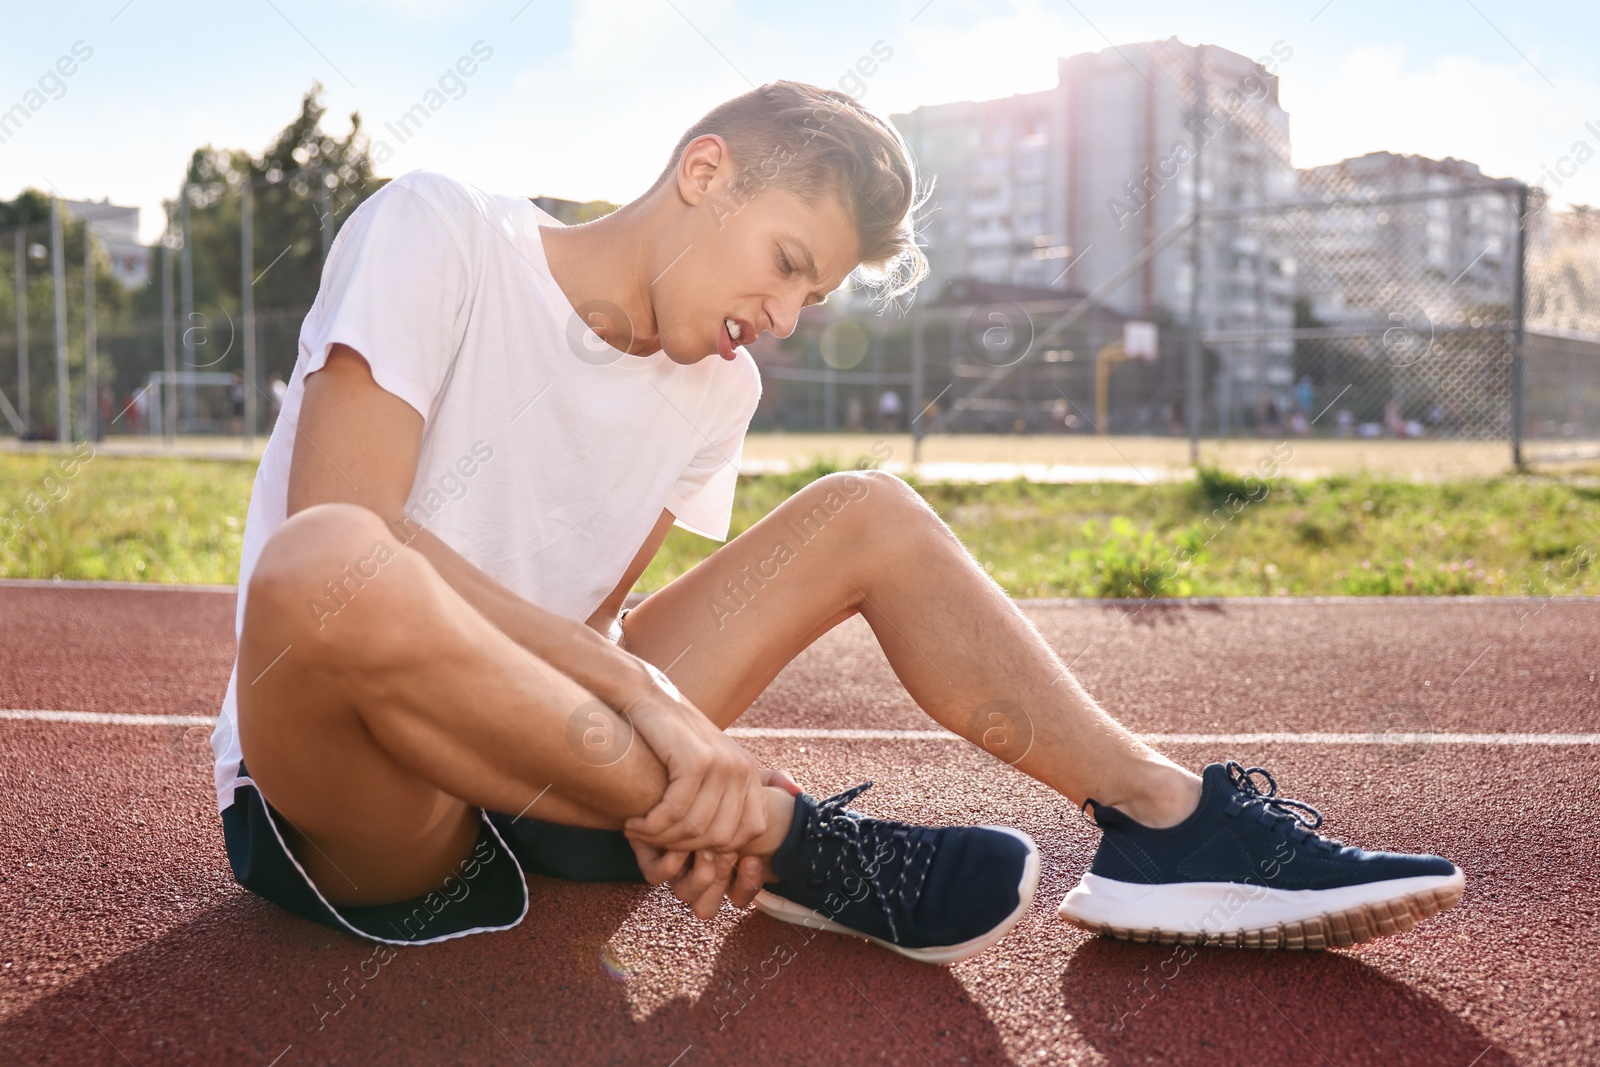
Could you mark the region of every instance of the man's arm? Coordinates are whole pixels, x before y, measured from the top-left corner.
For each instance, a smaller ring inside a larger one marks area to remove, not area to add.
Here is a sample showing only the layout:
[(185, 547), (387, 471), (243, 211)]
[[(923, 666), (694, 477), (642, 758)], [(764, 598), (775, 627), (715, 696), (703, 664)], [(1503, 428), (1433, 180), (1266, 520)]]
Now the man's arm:
[(308, 377), (289, 480), (288, 515), (326, 501), (353, 503), (370, 509), (388, 522), (399, 541), (422, 553), (456, 591), (513, 641), (548, 659), (608, 703), (626, 696), (646, 679), (637, 658), (623, 654), (593, 630), (539, 608), (499, 584), (432, 533), (405, 520), (403, 510), (416, 476), (424, 419), (410, 405), (382, 389), (373, 380), (364, 358), (347, 346), (335, 344), (323, 369)]
[[(377, 385), (362, 354), (336, 343), (324, 367), (307, 378), (289, 479), (288, 514), (328, 501), (354, 503), (376, 512), (396, 533), (397, 540), (420, 552), (457, 592), (505, 634), (632, 719), (642, 737), (667, 767), (670, 785), (655, 815), (658, 823), (671, 811), (673, 825), (648, 842), (674, 852), (708, 847), (733, 852), (766, 830), (756, 761), (677, 694), (664, 691), (643, 661), (613, 644), (594, 629), (542, 609), (505, 588), (431, 533), (405, 521), (403, 509), (416, 477), (424, 420), (409, 404)], [(671, 518), (666, 512), (651, 535), (664, 537)]]
[(590, 627), (604, 634), (618, 615), (626, 598), (657, 553), (674, 522), (675, 518), (669, 510), (663, 509), (655, 525), (618, 584), (587, 622)]

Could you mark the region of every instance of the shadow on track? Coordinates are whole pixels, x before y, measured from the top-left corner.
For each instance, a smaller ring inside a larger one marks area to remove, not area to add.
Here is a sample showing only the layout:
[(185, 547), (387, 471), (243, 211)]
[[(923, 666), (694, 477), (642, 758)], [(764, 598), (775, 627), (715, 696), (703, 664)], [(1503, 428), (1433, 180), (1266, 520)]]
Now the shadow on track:
[(1342, 1065), (1455, 1064), (1479, 1067), (1510, 1067), (1514, 1058), (1437, 1002), (1344, 952), (1297, 953), (1134, 944), (1092, 937), (1069, 958), (1062, 982), (1063, 1000), (1075, 1014), (1081, 1037), (1111, 1063), (1200, 1064), (1270, 1062)]
[(948, 968), (913, 962), (869, 943), (754, 915), (739, 923), (722, 943), (713, 975), (695, 1005), (683, 1005), (701, 1023), (693, 1061), (736, 1064), (901, 1064), (1010, 1062), (985, 1009), (976, 1003)]
[(1190, 623), (1193, 613), (1203, 613), (1209, 615), (1223, 615), (1227, 612), (1223, 605), (1213, 602), (1198, 602), (1184, 598), (1150, 598), (1108, 600), (1099, 606), (1101, 610), (1117, 615), (1120, 620), (1136, 626), (1156, 627)]
[[(0, 1042), (8, 1062), (39, 1064), (239, 1063), (244, 1064), (410, 1063), (737, 1064), (995, 1062), (1006, 1058), (987, 1016), (947, 969), (921, 965), (860, 942), (747, 914), (725, 933), (707, 979), (673, 974), (692, 959), (697, 920), (647, 899), (653, 891), (634, 886), (566, 883), (530, 878), (531, 914), (510, 931), (391, 951), (295, 917), (241, 891), (142, 947), (126, 953), (0, 1021)], [(629, 974), (607, 947), (642, 906), (648, 935), (664, 940), (647, 980), (666, 996), (646, 1012), (632, 1001)]]

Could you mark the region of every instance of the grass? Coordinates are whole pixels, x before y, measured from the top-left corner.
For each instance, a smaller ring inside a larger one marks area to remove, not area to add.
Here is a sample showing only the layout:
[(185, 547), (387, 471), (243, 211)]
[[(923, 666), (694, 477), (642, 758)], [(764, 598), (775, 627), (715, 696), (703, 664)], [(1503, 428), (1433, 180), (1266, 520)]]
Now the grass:
[[(1274, 595), (1600, 594), (1600, 490), (1539, 477), (1475, 479), (1436, 484), (1389, 480), (1366, 475), (1338, 475), (1312, 481), (1258, 481), (1204, 467), (1195, 481), (1149, 486), (1118, 484), (918, 484), (917, 488), (1001, 586), (1017, 597), (1105, 597)], [(744, 480), (735, 507), (733, 532), (743, 531), (807, 482), (838, 468), (820, 462), (805, 471)], [(640, 584), (653, 590), (683, 572), (715, 546), (675, 529)]]
[[(1335, 476), (1313, 481), (1255, 481), (1206, 467), (1190, 482), (1154, 485), (930, 484), (917, 487), (998, 583), (1014, 596), (1171, 596), (1351, 594), (1600, 594), (1600, 489), (1538, 477), (1474, 479), (1435, 484), (1392, 481), (1368, 475)], [(236, 580), (244, 514), (254, 473), (254, 463), (198, 460), (136, 459), (93, 454), (67, 467), (59, 456), (0, 454), (0, 577), (227, 583)], [(819, 462), (806, 470), (741, 480), (732, 529), (740, 533), (808, 482), (838, 468)], [(657, 589), (709, 554), (716, 544), (675, 529), (640, 583), (643, 590)]]

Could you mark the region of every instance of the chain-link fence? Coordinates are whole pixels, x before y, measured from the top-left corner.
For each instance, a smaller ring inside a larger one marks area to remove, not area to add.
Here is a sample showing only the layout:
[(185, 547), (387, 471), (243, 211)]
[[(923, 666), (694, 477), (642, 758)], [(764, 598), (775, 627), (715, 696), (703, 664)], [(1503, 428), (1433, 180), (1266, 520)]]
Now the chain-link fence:
[[(1202, 403), (1198, 431), (1206, 436), (1306, 436), (1596, 442), (1600, 437), (1600, 329), (1595, 329), (1596, 245), (1570, 237), (1571, 217), (1527, 207), (1528, 237), (1519, 271), (1518, 222), (1523, 193), (1515, 182), (1381, 194), (1337, 174), (1301, 182), (1296, 199), (1229, 206), (1200, 216), (1199, 344), (1178, 312), (1162, 305), (1130, 314), (1101, 293), (1075, 293), (1053, 300), (1030, 299), (1016, 286), (957, 280), (901, 317), (846, 311), (801, 331), (764, 370), (769, 396), (763, 415), (771, 427), (828, 430), (910, 428), (922, 432), (1185, 434), (1189, 360), (1197, 360)], [(1151, 255), (1193, 260), (1190, 217), (1181, 217)], [(1154, 323), (1159, 342), (1137, 359), (1120, 344), (1129, 321)]]
[(281, 141), (260, 162), (236, 153), (202, 150), (191, 161), (190, 182), (168, 207), (165, 230), (154, 249), (133, 245), (131, 210), (100, 204), (49, 200), (47, 221), (38, 219), (45, 198), (27, 193), (10, 207), (35, 217), (0, 232), (0, 266), (8, 276), (0, 301), (0, 414), (19, 437), (52, 440), (120, 434), (257, 434), (270, 429), (282, 387), (296, 363), (298, 330), (316, 292), (318, 274), (341, 221), (380, 186), (361, 166), (335, 166), (322, 148), (285, 166), (290, 141)]
[[(1222, 209), (1215, 221), (1229, 230), (1224, 249), (1248, 242), (1275, 259), (1292, 284), (1294, 316), (1289, 322), (1203, 332), (1202, 341), (1219, 355), (1215, 422), (1218, 432), (1272, 428), (1286, 420), (1297, 434), (1319, 431), (1344, 436), (1491, 438), (1511, 436), (1512, 359), (1517, 347), (1516, 187), (1370, 193), (1349, 173), (1309, 174), (1296, 201)], [(1219, 302), (1238, 290), (1227, 270), (1201, 280)]]
[[(878, 316), (848, 297), (804, 317), (794, 337), (758, 348), (767, 390), (755, 429), (1226, 436), (1307, 436), (1507, 440), (1516, 458), (1586, 454), (1600, 439), (1600, 212), (1552, 209), (1539, 189), (1483, 176), (1473, 164), (1381, 153), (1298, 171), (1289, 164), (1288, 124), (1265, 68), (1233, 53), (1166, 42), (1134, 47), (1071, 85), (1107, 117), (1055, 149), (1046, 119), (1016, 115), (1017, 144), (1006, 148), (1005, 123), (975, 112), (983, 136), (927, 141), (937, 217), (959, 220), (1018, 194), (1005, 231), (984, 216), (984, 260), (948, 251), (977, 240), (942, 223), (929, 232), (934, 275), (911, 308)], [(11, 269), (0, 302), (0, 410), (14, 432), (52, 437), (63, 417), (73, 436), (95, 433), (259, 433), (271, 428), (278, 383), (290, 377), (319, 257), (360, 196), (332, 205), (327, 185), (277, 183), (247, 212), (244, 186), (222, 175), (174, 217), (139, 286), (127, 300), (85, 283), (104, 254), (86, 217), (0, 233), (0, 265)], [(1089, 169), (1082, 158), (1116, 127), (1118, 108), (1142, 115), (1142, 148)], [(1062, 178), (1069, 200), (1048, 211), (1004, 183)], [(944, 180), (967, 167), (995, 188)], [(1118, 76), (1127, 101), (1091, 79)], [(251, 233), (271, 235), (271, 247), (245, 249)], [(973, 146), (940, 156), (943, 143)]]
[(1530, 459), (1593, 458), (1600, 455), (1600, 212), (1581, 206), (1565, 212), (1532, 210), (1527, 230), (1526, 317), (1520, 397), (1521, 435), (1530, 441)]
[[(929, 292), (901, 319), (848, 309), (797, 338), (767, 372), (766, 425), (825, 430), (891, 426), (911, 419), (919, 432), (1056, 432), (1506, 440), (1510, 457), (1579, 454), (1599, 439), (1600, 248), (1594, 211), (1551, 209), (1541, 189), (1485, 176), (1474, 163), (1381, 153), (1299, 170), (1290, 164), (1288, 116), (1278, 103), (1271, 63), (1169, 40), (1065, 59), (1059, 89), (989, 102), (924, 109), (896, 119), (936, 185), (928, 216)], [(1127, 323), (1152, 323), (1160, 340), (1138, 352), (1119, 342)], [(840, 348), (832, 338), (855, 334), (868, 340)]]

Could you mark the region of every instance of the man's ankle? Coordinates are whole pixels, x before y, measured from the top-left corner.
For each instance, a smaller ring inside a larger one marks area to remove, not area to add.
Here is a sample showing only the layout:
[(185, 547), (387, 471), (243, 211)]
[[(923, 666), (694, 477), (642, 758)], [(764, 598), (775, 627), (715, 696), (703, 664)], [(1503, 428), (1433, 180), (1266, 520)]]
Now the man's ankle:
[(1138, 782), (1132, 783), (1117, 801), (1106, 799), (1107, 803), (1141, 824), (1154, 829), (1168, 828), (1184, 821), (1198, 808), (1201, 792), (1202, 780), (1198, 775), (1174, 764), (1163, 762), (1149, 767)]
[(767, 830), (751, 842), (742, 852), (746, 855), (757, 855), (767, 862), (782, 844), (788, 835), (794, 816), (795, 798), (783, 789), (769, 786), (761, 789), (767, 811)]

